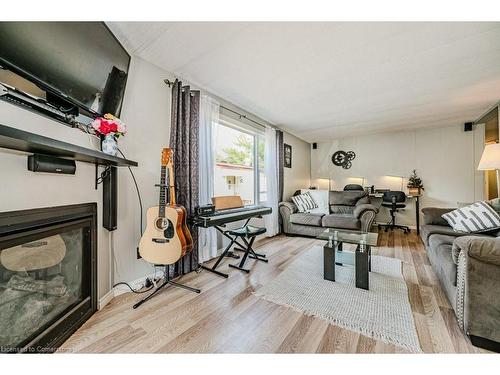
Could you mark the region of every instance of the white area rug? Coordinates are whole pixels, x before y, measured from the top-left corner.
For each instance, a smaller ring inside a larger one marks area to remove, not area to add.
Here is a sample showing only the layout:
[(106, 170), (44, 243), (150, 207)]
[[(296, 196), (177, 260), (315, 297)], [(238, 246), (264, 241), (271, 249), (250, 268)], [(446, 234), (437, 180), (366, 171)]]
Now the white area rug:
[(372, 256), (372, 270), (369, 281), (369, 290), (355, 288), (355, 275), (353, 266), (336, 266), (336, 282), (323, 280), (323, 247), (314, 246), (288, 266), (274, 281), (258, 290), (255, 294), (265, 299), (278, 304), (288, 306), (306, 314), (321, 318), (335, 325), (387, 343), (391, 343), (413, 352), (421, 352), (418, 338), (408, 297), (408, 291), (402, 275), (402, 265), (399, 259), (377, 256)]

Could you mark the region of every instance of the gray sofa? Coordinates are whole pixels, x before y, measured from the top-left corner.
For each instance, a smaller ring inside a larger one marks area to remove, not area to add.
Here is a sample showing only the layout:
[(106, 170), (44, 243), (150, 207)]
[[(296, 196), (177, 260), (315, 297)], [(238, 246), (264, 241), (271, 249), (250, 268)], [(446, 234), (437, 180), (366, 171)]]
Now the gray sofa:
[(322, 233), (326, 228), (333, 228), (355, 230), (370, 231), (377, 212), (378, 208), (370, 203), (370, 199), (367, 193), (363, 191), (329, 191), (329, 214), (311, 213), (299, 213), (295, 204), (291, 201), (287, 201), (279, 203), (279, 210), (283, 232), (288, 235), (297, 235), (302, 236), (315, 237)]
[(469, 337), (474, 345), (499, 352), (500, 348), (500, 236), (500, 231), (486, 234), (467, 235), (455, 232), (440, 215), (453, 209), (431, 208), (425, 208), (421, 210), (424, 215), (424, 223), (420, 231), (431, 264), (453, 308), (460, 326)]

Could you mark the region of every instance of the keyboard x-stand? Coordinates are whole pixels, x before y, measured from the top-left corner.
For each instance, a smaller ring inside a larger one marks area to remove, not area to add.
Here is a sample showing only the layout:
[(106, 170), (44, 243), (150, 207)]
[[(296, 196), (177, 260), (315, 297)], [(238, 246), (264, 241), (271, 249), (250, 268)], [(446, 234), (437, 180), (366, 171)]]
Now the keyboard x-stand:
[[(209, 215), (197, 216), (193, 218), (193, 224), (199, 227), (206, 228), (213, 227), (231, 242), (226, 247), (212, 267), (201, 265), (201, 268), (223, 277), (227, 278), (228, 274), (218, 271), (217, 268), (225, 257), (230, 256), (234, 258), (240, 258), (230, 255), (230, 249), (235, 243), (238, 247), (233, 250), (247, 252), (246, 249), (250, 248), (248, 257), (257, 260), (267, 262), (266, 256), (255, 252), (252, 248), (253, 238), (249, 244), (243, 237), (244, 243), (239, 242), (238, 237), (234, 235), (230, 235), (231, 230), (226, 230), (226, 224), (232, 223), (237, 221), (246, 220), (244, 227), (246, 227), (251, 219), (272, 213), (272, 209), (268, 207), (254, 205), (235, 209), (221, 210)], [(234, 268), (238, 268), (236, 265)]]

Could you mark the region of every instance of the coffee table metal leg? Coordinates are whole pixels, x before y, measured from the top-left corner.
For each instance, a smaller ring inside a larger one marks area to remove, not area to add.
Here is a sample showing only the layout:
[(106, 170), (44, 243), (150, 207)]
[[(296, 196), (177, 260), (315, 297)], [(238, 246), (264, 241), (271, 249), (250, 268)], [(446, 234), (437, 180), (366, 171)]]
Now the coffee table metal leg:
[[(343, 250), (343, 242), (338, 242), (337, 247), (337, 251), (342, 252)], [(339, 262), (335, 262), (336, 265), (343, 266), (343, 264)]]
[(367, 248), (364, 252), (359, 252), (359, 246), (358, 246), (355, 253), (355, 275), (356, 287), (367, 290), (369, 289), (369, 252)]
[(324, 247), (324, 279), (327, 280), (331, 281), (335, 281), (335, 249), (327, 246), (326, 244)]
[(371, 266), (372, 257), (371, 256), (371, 246), (366, 246), (367, 251), (368, 255), (368, 271), (370, 272), (372, 271)]

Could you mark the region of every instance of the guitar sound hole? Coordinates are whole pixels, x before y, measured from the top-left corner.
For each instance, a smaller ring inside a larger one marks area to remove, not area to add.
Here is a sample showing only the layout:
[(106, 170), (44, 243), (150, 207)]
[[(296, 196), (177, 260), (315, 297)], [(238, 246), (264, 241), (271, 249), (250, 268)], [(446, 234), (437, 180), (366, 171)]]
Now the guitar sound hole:
[(168, 227), (169, 223), (169, 220), (165, 218), (157, 218), (155, 224), (157, 229), (160, 230), (164, 230)]
[(156, 222), (156, 226), (158, 230), (163, 230), (164, 234), (165, 239), (170, 239), (174, 237), (175, 233), (173, 224), (169, 219), (165, 218), (157, 218)]

